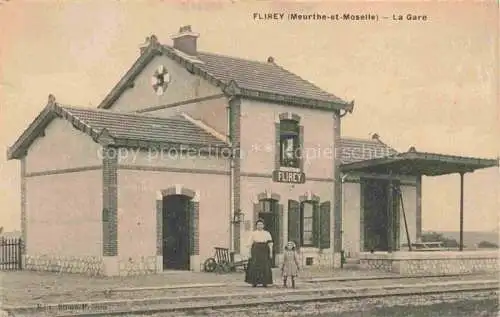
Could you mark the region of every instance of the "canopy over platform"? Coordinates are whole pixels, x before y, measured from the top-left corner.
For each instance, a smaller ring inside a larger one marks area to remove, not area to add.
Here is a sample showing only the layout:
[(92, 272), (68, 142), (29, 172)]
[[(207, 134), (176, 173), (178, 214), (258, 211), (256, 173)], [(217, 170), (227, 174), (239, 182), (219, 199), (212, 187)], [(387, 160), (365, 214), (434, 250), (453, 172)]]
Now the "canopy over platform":
[[(340, 165), (341, 172), (346, 173), (352, 172), (378, 174), (391, 175), (401, 175), (414, 176), (420, 179), (423, 176), (437, 176), (451, 174), (460, 174), (460, 235), (459, 250), (462, 251), (464, 247), (463, 238), (464, 196), (464, 174), (480, 169), (499, 166), (499, 159), (486, 159), (448, 155), (432, 153), (418, 152), (413, 146), (406, 152), (387, 156), (379, 158), (364, 160)], [(391, 218), (394, 211), (393, 204), (388, 203), (388, 216)], [(405, 224), (409, 249), (411, 250), (411, 243), (405, 219)], [(392, 221), (388, 226), (390, 235), (395, 231)], [(393, 245), (390, 238), (389, 243), (389, 252), (392, 252)], [(420, 213), (421, 204), (417, 202), (417, 212)], [(389, 200), (392, 200), (392, 190), (389, 190)], [(418, 200), (420, 198), (421, 193), (417, 192)]]
[(487, 168), (500, 165), (498, 159), (485, 159), (468, 157), (422, 152), (417, 152), (415, 148), (411, 147), (408, 152), (400, 153), (394, 155), (344, 164), (340, 168), (343, 173), (354, 172), (359, 172), (391, 175), (428, 176), (435, 176), (458, 173), (462, 174), (472, 172), (479, 169)]

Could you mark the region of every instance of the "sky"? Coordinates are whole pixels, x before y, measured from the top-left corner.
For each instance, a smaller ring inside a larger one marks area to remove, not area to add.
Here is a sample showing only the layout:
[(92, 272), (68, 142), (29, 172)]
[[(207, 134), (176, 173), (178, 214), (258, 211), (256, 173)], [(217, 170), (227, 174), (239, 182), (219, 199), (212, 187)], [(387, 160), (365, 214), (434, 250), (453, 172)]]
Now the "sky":
[[(418, 2), (260, 1), (122, 1), (100, 0), (72, 1), (39, 1), (0, 0), (0, 148), (4, 153), (0, 158), (0, 224), (6, 231), (20, 229), (20, 166), (18, 161), (7, 161), (5, 153), (44, 107), (49, 93), (54, 94), (59, 102), (76, 106), (96, 107), (137, 58), (140, 46), (148, 35), (154, 34), (165, 44), (171, 44), (170, 35), (176, 33), (181, 25), (190, 24), (199, 35), (199, 50), (264, 61), (271, 55), (278, 64), (346, 100), (355, 100), (355, 111), (343, 118), (342, 135), (367, 139), (370, 133), (377, 132), (383, 141), (401, 152), (413, 146), (422, 151), (490, 158), (499, 157), (500, 110), (498, 96), (498, 6), (494, 1), (474, 2)], [(465, 210), (464, 229), (468, 231), (490, 231), (498, 228), (500, 173), (496, 167), (465, 175)], [(423, 179), (423, 230), (459, 230), (459, 175)], [(378, 21), (301, 21), (255, 20), (254, 13), (291, 13), (334, 13), (372, 14), (389, 17)], [(427, 21), (393, 21), (392, 15), (427, 15)]]

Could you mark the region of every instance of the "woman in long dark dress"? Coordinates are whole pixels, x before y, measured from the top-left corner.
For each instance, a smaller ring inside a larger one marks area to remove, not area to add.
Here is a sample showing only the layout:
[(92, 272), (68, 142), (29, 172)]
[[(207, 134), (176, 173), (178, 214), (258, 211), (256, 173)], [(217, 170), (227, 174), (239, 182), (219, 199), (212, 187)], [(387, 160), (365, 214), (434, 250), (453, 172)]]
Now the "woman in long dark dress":
[(264, 230), (264, 223), (262, 219), (256, 221), (256, 230), (252, 232), (249, 239), (250, 257), (245, 278), (245, 282), (250, 284), (254, 287), (261, 285), (264, 287), (273, 284), (273, 280), (271, 267), (272, 251), (273, 243), (271, 235), (268, 231)]

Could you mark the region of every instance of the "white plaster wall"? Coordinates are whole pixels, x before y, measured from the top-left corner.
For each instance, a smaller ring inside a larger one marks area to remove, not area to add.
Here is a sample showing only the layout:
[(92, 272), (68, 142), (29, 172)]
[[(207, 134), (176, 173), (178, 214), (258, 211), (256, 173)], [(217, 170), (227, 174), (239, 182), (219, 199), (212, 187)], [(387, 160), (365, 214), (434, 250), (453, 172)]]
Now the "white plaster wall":
[[(284, 212), (283, 241), (288, 241), (288, 200), (299, 200), (299, 197), (305, 194), (309, 191), (313, 194), (319, 196), (322, 202), (330, 200), (332, 209), (330, 214), (331, 228), (333, 228), (333, 186), (332, 182), (309, 181), (304, 184), (298, 184), (296, 185), (273, 182), (271, 178), (257, 177), (251, 177), (243, 176), (241, 180), (241, 208), (245, 215), (245, 220), (250, 222), (250, 230), (245, 230), (245, 226), (242, 226), (241, 245), (241, 254), (249, 256), (248, 240), (249, 234), (253, 228), (253, 213), (254, 203), (258, 202), (257, 195), (266, 191), (280, 195), (280, 199), (279, 203), (283, 204)], [(301, 248), (301, 253), (317, 253), (318, 248)], [(323, 252), (332, 252), (333, 248), (333, 229), (331, 235), (331, 249)]]
[[(221, 89), (216, 87), (198, 76), (190, 73), (186, 69), (176, 62), (166, 56), (155, 56), (134, 80), (134, 87), (125, 90), (121, 95), (114, 103), (110, 109), (120, 111), (134, 111), (149, 107), (161, 105), (167, 105), (173, 103), (222, 93)], [(160, 65), (165, 66), (171, 77), (171, 81), (166, 91), (160, 96), (156, 95), (151, 84), (151, 78)]]
[[(408, 230), (410, 235), (410, 239), (412, 243), (416, 241), (416, 201), (417, 203), (416, 187), (412, 186), (401, 186), (404, 208), (406, 215), (407, 222), (408, 226)], [(400, 244), (407, 244), (407, 239), (402, 209), (400, 219), (401, 219), (400, 232)]]
[[(156, 206), (157, 192), (172, 187), (177, 184), (191, 190), (198, 191), (200, 196), (200, 262), (213, 255), (214, 246), (229, 247), (229, 217), (230, 213), (229, 194), (229, 174), (221, 172), (227, 164), (216, 159), (201, 159), (197, 161), (183, 160), (147, 160), (143, 157), (138, 160), (137, 167), (144, 166), (149, 162), (150, 167), (182, 168), (184, 172), (162, 171), (126, 170), (118, 169), (118, 232), (119, 256), (124, 258), (142, 256), (152, 256), (156, 254)], [(206, 174), (199, 170), (219, 169), (219, 174)], [(192, 168), (191, 172), (187, 174), (188, 168)]]
[[(45, 136), (36, 139), (27, 151), (26, 168), (26, 173), (51, 173), (31, 176), (26, 178), (26, 193), (27, 245), (28, 255), (38, 255), (49, 254), (62, 256), (67, 255), (76, 255), (80, 256), (91, 255), (98, 256), (102, 254), (102, 226), (101, 221), (102, 199), (102, 159), (99, 155), (100, 146), (87, 135), (77, 130), (67, 120), (56, 118), (45, 128)], [(60, 173), (62, 170), (87, 167), (98, 169), (91, 170), (68, 173)], [(51, 174), (56, 172), (61, 174)]]
[(304, 171), (306, 177), (325, 178), (333, 178), (333, 165), (334, 125), (333, 114), (329, 112), (255, 101), (243, 100), (241, 107), (241, 146), (244, 156), (241, 166), (241, 171), (248, 173), (272, 173), (275, 166), (275, 122), (279, 122), (279, 114), (287, 112), (295, 113), (301, 117), (300, 124), (304, 126), (304, 145), (307, 158), (304, 164)]
[(226, 97), (222, 97), (220, 98), (203, 101), (195, 102), (183, 105), (147, 112), (150, 115), (160, 117), (170, 117), (184, 113), (188, 114), (193, 118), (201, 121), (210, 127), (214, 129), (223, 135), (227, 135), (229, 133), (228, 128), (227, 112), (228, 102)]
[(361, 249), (360, 238), (361, 229), (360, 224), (361, 209), (360, 202), (360, 183), (344, 183), (343, 186), (344, 195), (343, 200), (343, 247), (346, 252), (346, 256), (357, 257)]
[[(152, 111), (148, 111), (147, 114), (160, 117), (169, 117), (177, 115), (184, 112), (195, 118), (202, 121), (217, 131), (225, 135), (228, 133), (227, 128), (227, 107), (228, 105), (226, 97), (194, 102), (191, 100), (222, 94), (222, 90), (203, 79), (199, 76), (191, 74), (181, 65), (166, 56), (155, 56), (134, 80), (134, 87), (125, 90), (113, 104), (110, 109), (116, 111), (132, 112), (143, 109), (159, 106), (166, 106), (181, 102), (189, 102), (189, 103), (178, 106)], [(171, 76), (171, 82), (163, 95), (157, 96), (151, 85), (151, 77), (160, 65), (165, 65)]]
[(102, 159), (99, 155), (100, 151), (100, 145), (94, 142), (91, 137), (76, 129), (66, 119), (56, 118), (45, 128), (45, 136), (37, 138), (29, 148), (26, 159), (26, 173), (50, 171), (64, 169), (85, 167), (102, 165)]
[[(189, 73), (186, 69), (176, 62), (165, 56), (157, 56), (150, 62), (134, 80), (134, 87), (128, 89), (123, 92), (119, 98), (115, 101), (110, 109), (117, 111), (123, 111), (128, 112), (158, 106), (163, 106), (205, 97), (217, 95), (222, 93), (221, 89), (211, 84), (199, 76)], [(225, 133), (227, 119), (226, 114), (227, 100), (223, 96), (222, 98), (197, 102), (184, 105), (173, 108), (160, 110), (148, 113), (152, 115), (163, 117), (168, 117), (182, 112), (186, 112), (195, 117), (202, 120), (220, 132)], [(171, 76), (171, 81), (166, 91), (161, 96), (157, 96), (152, 87), (151, 82), (151, 78), (155, 71), (161, 65), (165, 65)]]
[(101, 220), (102, 200), (102, 170), (98, 170), (30, 177), (26, 178), (27, 200), (26, 208), (27, 212), (27, 249), (29, 255), (48, 254), (66, 256), (100, 256), (102, 252), (102, 224)]
[(118, 163), (122, 165), (131, 166), (161, 167), (163, 168), (189, 170), (192, 169), (200, 170), (223, 171), (229, 172), (229, 160), (220, 157), (204, 155), (195, 151), (185, 154), (183, 154), (176, 150), (164, 150), (164, 151), (152, 149), (148, 150), (128, 149), (121, 148), (117, 153), (118, 157)]

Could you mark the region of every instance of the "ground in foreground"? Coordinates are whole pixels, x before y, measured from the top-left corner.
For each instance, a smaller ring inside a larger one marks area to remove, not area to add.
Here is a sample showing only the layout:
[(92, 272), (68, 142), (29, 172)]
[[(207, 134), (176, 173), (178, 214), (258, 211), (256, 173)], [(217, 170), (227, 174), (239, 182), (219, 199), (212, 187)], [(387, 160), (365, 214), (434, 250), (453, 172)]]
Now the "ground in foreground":
[[(186, 312), (177, 312), (161, 313), (146, 316), (158, 317), (189, 317), (212, 316), (224, 317), (228, 316), (235, 317), (266, 316), (274, 317), (281, 316), (307, 316), (330, 317), (383, 317), (387, 316), (406, 317), (495, 317), (499, 316), (498, 292), (465, 292), (449, 294), (404, 296), (398, 296), (374, 299), (350, 300), (344, 300), (336, 302), (294, 303), (255, 307), (231, 309), (215, 309)], [(138, 317), (147, 315), (127, 315), (131, 317)]]

